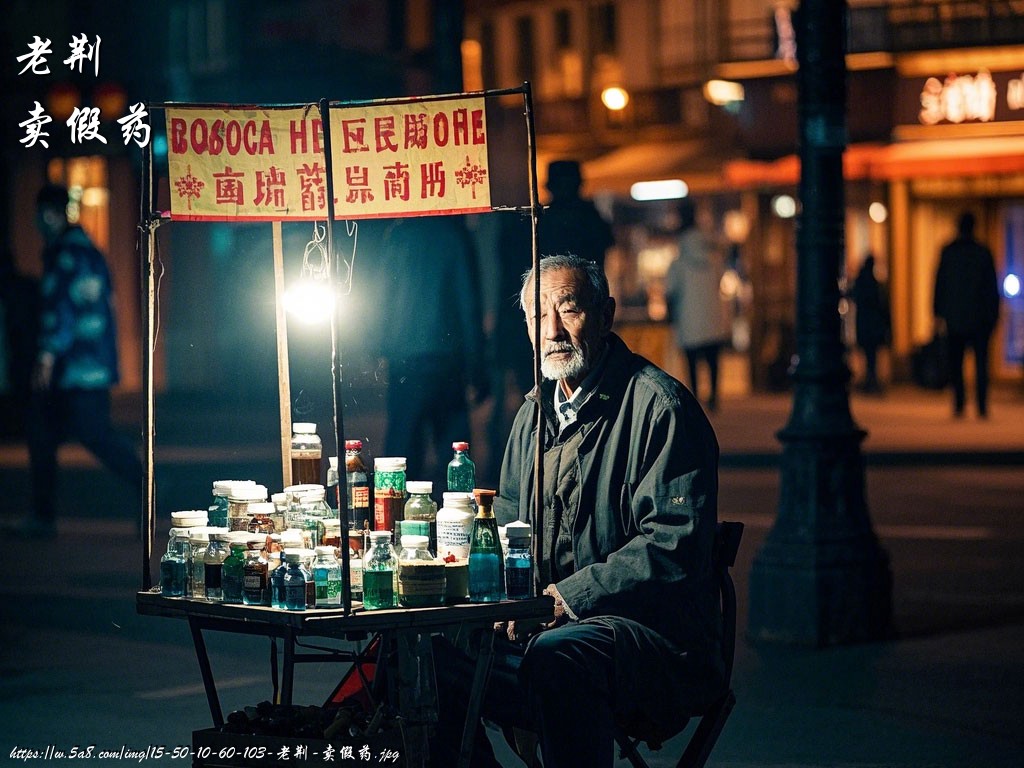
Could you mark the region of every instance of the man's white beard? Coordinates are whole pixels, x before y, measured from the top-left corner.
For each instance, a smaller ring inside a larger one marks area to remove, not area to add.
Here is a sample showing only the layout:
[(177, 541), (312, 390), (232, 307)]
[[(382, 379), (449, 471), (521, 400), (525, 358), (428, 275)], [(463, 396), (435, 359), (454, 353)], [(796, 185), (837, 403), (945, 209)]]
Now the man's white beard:
[[(541, 364), (541, 371), (544, 377), (549, 380), (578, 379), (586, 372), (587, 366), (586, 357), (582, 346), (575, 345), (570, 342), (553, 342), (545, 351)], [(563, 360), (554, 360), (548, 356), (554, 352), (570, 352), (571, 356)]]

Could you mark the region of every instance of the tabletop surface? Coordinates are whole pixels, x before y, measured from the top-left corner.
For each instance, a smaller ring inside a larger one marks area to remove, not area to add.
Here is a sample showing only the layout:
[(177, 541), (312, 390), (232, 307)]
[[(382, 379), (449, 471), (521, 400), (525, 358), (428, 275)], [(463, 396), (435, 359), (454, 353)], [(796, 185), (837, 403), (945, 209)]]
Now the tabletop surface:
[(183, 597), (164, 597), (157, 587), (150, 591), (137, 592), (136, 608), (139, 614), (185, 619), (192, 618), (239, 622), (269, 628), (290, 629), (300, 634), (325, 634), (396, 629), (436, 628), (463, 623), (478, 623), (530, 619), (549, 619), (553, 613), (553, 597), (544, 596), (521, 600), (507, 600), (491, 603), (465, 603), (438, 607), (367, 610), (357, 606), (347, 617), (340, 608), (314, 608), (301, 611), (291, 611), (268, 607), (218, 603)]

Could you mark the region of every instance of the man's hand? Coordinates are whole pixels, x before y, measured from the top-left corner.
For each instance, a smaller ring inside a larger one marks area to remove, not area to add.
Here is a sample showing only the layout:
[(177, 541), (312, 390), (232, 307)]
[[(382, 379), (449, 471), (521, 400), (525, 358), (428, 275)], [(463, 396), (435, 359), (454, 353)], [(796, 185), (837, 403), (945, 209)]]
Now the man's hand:
[(45, 391), (51, 389), (53, 371), (55, 359), (53, 355), (49, 353), (44, 353), (39, 356), (33, 371), (31, 380), (32, 388), (37, 391)]
[(543, 591), (543, 595), (548, 595), (554, 598), (553, 616), (552, 620), (545, 622), (535, 620), (500, 622), (495, 623), (493, 631), (506, 634), (509, 640), (515, 642), (525, 642), (535, 635), (543, 631), (552, 629), (567, 623), (570, 619), (564, 601), (554, 584), (549, 584)]

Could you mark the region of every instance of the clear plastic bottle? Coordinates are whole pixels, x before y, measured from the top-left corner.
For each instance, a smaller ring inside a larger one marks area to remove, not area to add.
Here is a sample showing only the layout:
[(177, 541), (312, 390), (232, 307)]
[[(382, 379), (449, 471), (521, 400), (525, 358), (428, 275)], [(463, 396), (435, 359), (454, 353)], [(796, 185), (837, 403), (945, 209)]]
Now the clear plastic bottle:
[(436, 520), (438, 509), (437, 503), (431, 498), (433, 487), (432, 481), (408, 481), (406, 485), (409, 496), (405, 504), (403, 516), (405, 521), (422, 521), (428, 523), (428, 548), (431, 553), (437, 554), (437, 543)]
[(496, 492), (492, 490), (475, 489), (474, 494), (479, 508), (474, 522), (469, 555), (469, 594), (471, 602), (496, 602), (504, 599), (504, 584), (503, 561), (497, 523), (492, 510), (493, 500)]
[(443, 506), (436, 514), (437, 554), (447, 561), (451, 559), (464, 560), (468, 557), (470, 540), (473, 527), (474, 513), (471, 494), (461, 492), (444, 492), (443, 497)]
[(222, 568), (224, 562), (230, 554), (230, 532), (215, 532), (210, 535), (210, 541), (204, 556), (204, 582), (206, 599), (213, 602), (221, 602), (223, 598), (222, 585)]
[(188, 588), (189, 570), (188, 565), (189, 549), (189, 528), (170, 528), (167, 549), (160, 562), (161, 586), (161, 592), (163, 596), (172, 597), (180, 597), (186, 595)]
[(475, 463), (468, 457), (469, 442), (457, 441), (452, 444), (454, 455), (447, 467), (447, 483), (449, 492), (456, 492), (472, 493), (475, 486)]
[(371, 531), (370, 536), (370, 547), (363, 560), (363, 606), (368, 610), (392, 608), (397, 605), (398, 577), (398, 557), (391, 543), (391, 531)]
[(213, 483), (212, 491), (213, 495), (213, 502), (208, 511), (208, 525), (215, 527), (228, 527), (228, 498), (234, 485), (256, 485), (255, 481), (249, 480), (218, 480)]
[(297, 422), (292, 425), (293, 434), (291, 440), (290, 452), (292, 475), (292, 484), (317, 484), (322, 483), (321, 471), (322, 457), (322, 441), (316, 433), (316, 423)]
[(306, 592), (309, 575), (302, 563), (304, 555), (302, 550), (289, 549), (285, 551), (285, 568), (282, 581), (284, 595), (283, 608), (292, 611), (304, 611), (307, 606)]
[(315, 607), (320, 608), (337, 607), (341, 606), (342, 578), (341, 567), (335, 555), (333, 546), (318, 546), (316, 550), (316, 558), (313, 565), (313, 575), (315, 586)]
[(250, 507), (254, 503), (267, 501), (267, 489), (264, 485), (253, 484), (233, 484), (228, 494), (228, 521), (227, 525), (230, 531), (247, 531), (251, 520)]
[(429, 540), (427, 536), (411, 535), (402, 535), (401, 540), (402, 551), (399, 557), (398, 588), (398, 603), (404, 607), (427, 607), (443, 605), (445, 594), (445, 564), (429, 553)]
[(397, 530), (397, 523), (402, 520), (404, 509), (406, 485), (406, 459), (402, 457), (379, 457), (374, 460), (374, 515), (373, 528), (377, 531), (387, 530), (394, 535)]
[(513, 522), (505, 527), (508, 544), (504, 561), (506, 595), (508, 599), (526, 599), (533, 596), (532, 560), (531, 548), (532, 532), (529, 524), (520, 522)]

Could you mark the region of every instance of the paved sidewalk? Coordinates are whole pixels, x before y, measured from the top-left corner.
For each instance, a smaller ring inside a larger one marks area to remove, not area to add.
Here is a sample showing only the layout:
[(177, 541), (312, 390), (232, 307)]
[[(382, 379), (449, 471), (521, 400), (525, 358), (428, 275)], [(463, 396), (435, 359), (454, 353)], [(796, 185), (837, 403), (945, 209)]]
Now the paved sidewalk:
[[(792, 402), (787, 394), (726, 399), (712, 419), (722, 447), (721, 516), (747, 525), (734, 576), (738, 587), (740, 632), (734, 681), (738, 704), (711, 757), (710, 766), (793, 768), (811, 766), (997, 768), (1024, 767), (1024, 560), (1019, 556), (1024, 542), (1024, 394), (1007, 388), (994, 392), (990, 420), (952, 419), (947, 395), (901, 387), (880, 398), (852, 397), (853, 418), (869, 433), (864, 444), (869, 512), (893, 568), (895, 639), (887, 642), (819, 650), (753, 647), (744, 640), (749, 568), (773, 521), (778, 501), (778, 431), (787, 420)], [(6, 579), (0, 581), (5, 621), (0, 623), (0, 764), (15, 745), (96, 743), (102, 746), (188, 743), (192, 730), (207, 726), (209, 716), (185, 623), (136, 615), (133, 603), (142, 567), (132, 521), (121, 511), (132, 505), (117, 484), (74, 446), (60, 486), (64, 510), (58, 540), (44, 548), (21, 544), (7, 548)], [(158, 463), (160, 513), (207, 503), (210, 480), (223, 476), (269, 478), (279, 465), (274, 441), (220, 412), (202, 449), (178, 443), (174, 429), (164, 429)], [(226, 711), (267, 698), (266, 645), (252, 638), (221, 634), (208, 640)], [(5, 492), (4, 516), (16, 514), (25, 502), (25, 461), (20, 445), (0, 446), (0, 485)], [(319, 701), (338, 669), (308, 664), (297, 683), (296, 700)], [(673, 766), (683, 746), (679, 737), (652, 755), (652, 766)], [(383, 423), (378, 413), (350, 419), (361, 433), (375, 435)], [(259, 427), (275, 424), (273, 412)]]

